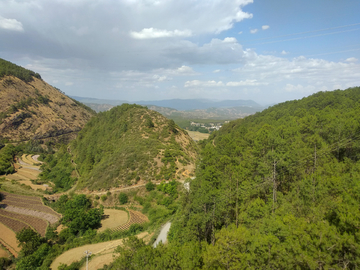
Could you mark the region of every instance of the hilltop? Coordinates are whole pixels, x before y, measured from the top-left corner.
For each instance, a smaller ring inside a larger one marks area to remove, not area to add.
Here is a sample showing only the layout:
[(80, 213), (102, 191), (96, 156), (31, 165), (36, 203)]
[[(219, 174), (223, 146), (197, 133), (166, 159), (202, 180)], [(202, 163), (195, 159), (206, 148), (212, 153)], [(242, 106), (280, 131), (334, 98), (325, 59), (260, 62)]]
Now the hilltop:
[(185, 131), (180, 128), (172, 121), (157, 113), (139, 105), (123, 104), (108, 111), (100, 113), (91, 119), (71, 144), (71, 151), (81, 176), (78, 184), (78, 188), (98, 189), (132, 185), (140, 181), (145, 182), (152, 180), (184, 179), (192, 175), (194, 171), (197, 153), (195, 144)]
[[(200, 143), (201, 151), (195, 179), (189, 182), (189, 192), (183, 193), (182, 207), (172, 219), (171, 229), (168, 234), (168, 244), (156, 248), (150, 248), (141, 242), (125, 244), (123, 250), (132, 250), (121, 254), (108, 269), (118, 269), (125, 265), (142, 265), (142, 268), (156, 268), (159, 264), (163, 268), (196, 269), (358, 269), (360, 264), (360, 243), (359, 239), (360, 217), (359, 201), (360, 195), (360, 103), (360, 88), (356, 87), (342, 91), (320, 92), (304, 99), (282, 103), (254, 115), (228, 123), (211, 135), (209, 139)], [(174, 254), (191, 254), (191, 256), (174, 256)]]
[(7, 139), (13, 141), (20, 141), (32, 139), (43, 139), (71, 133), (78, 132), (95, 113), (94, 111), (77, 101), (70, 98), (58, 89), (51, 86), (42, 80), (40, 75), (34, 72), (18, 66), (0, 58), (0, 139)]

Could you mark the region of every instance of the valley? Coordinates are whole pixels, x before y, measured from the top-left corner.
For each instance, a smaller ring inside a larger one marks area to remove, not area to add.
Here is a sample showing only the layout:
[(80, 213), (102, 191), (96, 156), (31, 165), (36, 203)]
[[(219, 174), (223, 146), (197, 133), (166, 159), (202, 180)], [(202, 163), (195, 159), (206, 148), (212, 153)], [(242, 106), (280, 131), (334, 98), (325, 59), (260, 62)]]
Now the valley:
[[(9, 102), (2, 114), (0, 148), (0, 232), (1, 254), (14, 269), (85, 269), (84, 250), (92, 252), (89, 265), (90, 269), (275, 269), (357, 269), (360, 264), (359, 241), (360, 211), (358, 205), (360, 194), (360, 88), (319, 92), (305, 98), (278, 104), (256, 113), (230, 121), (169, 119), (155, 110), (135, 104), (123, 104), (97, 114), (69, 98), (70, 105), (54, 105), (63, 94), (59, 92), (51, 96), (50, 87), (36, 75), (26, 81), (11, 74), (1, 78), (3, 93), (12, 93), (17, 90), (30, 96), (37, 95), (35, 103), (13, 95), (14, 108)], [(57, 122), (58, 113), (75, 106), (88, 111)], [(214, 128), (211, 134), (182, 129), (177, 123), (189, 122), (191, 127)], [(38, 129), (24, 132), (36, 123), (43, 127), (49, 121), (57, 124), (53, 131)], [(158, 244), (160, 229), (167, 227), (167, 244)], [(50, 99), (44, 109), (39, 102), (45, 98)], [(74, 137), (61, 138), (69, 129)]]

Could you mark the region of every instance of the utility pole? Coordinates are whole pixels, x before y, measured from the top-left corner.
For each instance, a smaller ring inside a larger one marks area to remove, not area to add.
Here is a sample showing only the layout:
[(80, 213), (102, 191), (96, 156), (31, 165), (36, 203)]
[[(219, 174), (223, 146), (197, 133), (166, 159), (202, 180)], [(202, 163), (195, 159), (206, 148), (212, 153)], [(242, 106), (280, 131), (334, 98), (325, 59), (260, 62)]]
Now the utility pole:
[(93, 253), (88, 250), (87, 249), (84, 253), (86, 254), (86, 270), (88, 270), (88, 257), (92, 255), (92, 254)]

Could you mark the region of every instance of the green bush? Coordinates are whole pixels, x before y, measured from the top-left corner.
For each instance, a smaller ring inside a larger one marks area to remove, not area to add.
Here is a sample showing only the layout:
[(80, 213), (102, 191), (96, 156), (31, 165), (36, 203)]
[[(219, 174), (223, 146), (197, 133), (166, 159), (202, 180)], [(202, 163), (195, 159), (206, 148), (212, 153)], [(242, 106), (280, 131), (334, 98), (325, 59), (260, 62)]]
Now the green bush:
[(121, 192), (119, 195), (119, 200), (121, 204), (126, 204), (128, 201), (128, 195), (125, 193)]
[(153, 182), (148, 182), (145, 186), (147, 191), (149, 191), (149, 192), (155, 189), (155, 184), (151, 183)]

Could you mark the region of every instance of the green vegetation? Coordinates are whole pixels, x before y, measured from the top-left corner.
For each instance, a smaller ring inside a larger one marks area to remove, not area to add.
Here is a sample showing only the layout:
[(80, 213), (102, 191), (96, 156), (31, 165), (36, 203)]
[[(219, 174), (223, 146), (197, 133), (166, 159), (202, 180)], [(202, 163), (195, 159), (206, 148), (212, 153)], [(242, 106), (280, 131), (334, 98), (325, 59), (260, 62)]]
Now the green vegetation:
[(195, 144), (174, 122), (165, 118), (158, 113), (137, 105), (124, 104), (121, 106), (115, 107), (109, 111), (100, 113), (90, 120), (72, 143), (71, 148), (81, 176), (78, 187), (86, 187), (90, 189), (99, 189), (133, 184), (140, 180), (167, 179), (174, 178), (178, 167), (195, 161), (189, 155), (196, 155)]
[[(321, 92), (301, 100), (282, 103), (250, 117), (231, 122), (218, 132), (213, 133), (207, 141), (201, 141), (202, 151), (196, 178), (190, 182), (190, 192), (185, 192), (181, 198), (181, 207), (177, 213), (168, 236), (170, 243), (155, 249), (135, 239), (130, 239), (121, 250), (125, 255), (119, 257), (109, 269), (175, 269), (353, 269), (360, 268), (360, 211), (359, 207), (360, 191), (360, 88), (353, 88), (345, 91)], [(134, 255), (129, 261), (129, 249)], [(144, 202), (144, 212), (148, 206)]]
[(14, 166), (13, 168), (14, 159), (16, 152), (16, 147), (11, 144), (9, 144), (4, 147), (0, 149), (0, 175), (9, 174), (14, 173), (15, 171)]
[(87, 231), (98, 228), (100, 226), (101, 218), (103, 214), (103, 208), (91, 208), (91, 201), (85, 195), (81, 194), (82, 195), (76, 195), (72, 198), (70, 198), (66, 195), (62, 195), (58, 201), (52, 205), (55, 209), (63, 215), (62, 222), (67, 228), (62, 231), (59, 236), (60, 237), (66, 236), (67, 239), (68, 234), (74, 235), (84, 235)]
[(121, 192), (119, 195), (119, 202), (122, 204), (126, 204), (128, 201), (128, 195), (125, 193)]
[(151, 182), (148, 182), (145, 186), (147, 191), (151, 191), (155, 189), (155, 184)]
[[(41, 79), (41, 75), (32, 71), (16, 65), (10, 62), (0, 58), (0, 79), (4, 77), (5, 76), (14, 76), (25, 82), (29, 82), (33, 81), (33, 77), (35, 77), (39, 79)], [(5, 81), (5, 83), (13, 83), (10, 81)]]
[(40, 180), (44, 182), (51, 182), (56, 185), (53, 189), (53, 192), (69, 190), (72, 186), (77, 180), (77, 178), (72, 176), (74, 168), (71, 162), (71, 155), (67, 152), (67, 148), (64, 144), (55, 154), (49, 154), (43, 159), (45, 163), (41, 166), (42, 172), (39, 176)]

